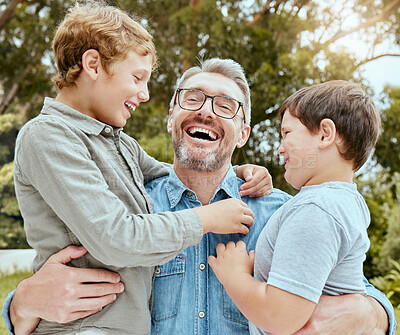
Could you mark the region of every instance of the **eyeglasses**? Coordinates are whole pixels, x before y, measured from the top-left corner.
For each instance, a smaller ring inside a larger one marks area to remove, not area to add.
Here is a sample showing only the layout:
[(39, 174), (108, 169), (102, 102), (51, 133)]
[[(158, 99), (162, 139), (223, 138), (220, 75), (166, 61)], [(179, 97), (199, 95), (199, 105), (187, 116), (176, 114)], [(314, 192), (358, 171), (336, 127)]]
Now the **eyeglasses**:
[(241, 107), (245, 116), (243, 105), (243, 103), (237, 100), (227, 96), (221, 95), (213, 95), (215, 96), (208, 95), (202, 91), (197, 89), (186, 89), (178, 88), (176, 92), (179, 106), (183, 109), (191, 111), (197, 111), (201, 109), (205, 103), (208, 97), (212, 102), (212, 109), (213, 113), (222, 118), (227, 119), (233, 119), (237, 114), (240, 108)]

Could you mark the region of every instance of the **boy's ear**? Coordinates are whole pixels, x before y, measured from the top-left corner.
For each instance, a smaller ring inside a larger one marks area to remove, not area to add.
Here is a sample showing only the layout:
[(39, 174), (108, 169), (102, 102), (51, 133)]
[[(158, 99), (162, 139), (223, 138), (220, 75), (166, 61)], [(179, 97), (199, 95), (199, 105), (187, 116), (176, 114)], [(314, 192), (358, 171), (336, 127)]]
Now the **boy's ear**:
[(167, 123), (167, 129), (168, 133), (170, 133), (171, 135), (172, 131), (172, 117), (173, 119), (172, 112), (173, 112), (171, 108), (169, 111), (169, 117)]
[(251, 129), (249, 125), (245, 124), (244, 123), (243, 129), (242, 127), (241, 132), (237, 142), (236, 147), (239, 148), (243, 147), (246, 143), (250, 135), (250, 133)]
[(319, 134), (320, 141), (319, 148), (323, 149), (329, 146), (335, 142), (337, 133), (335, 123), (330, 119), (326, 118), (320, 121)]
[(100, 68), (101, 68), (101, 57), (98, 51), (93, 49), (88, 49), (90, 50), (85, 51), (83, 55), (82, 56), (82, 69), (92, 80), (96, 80), (98, 76)]

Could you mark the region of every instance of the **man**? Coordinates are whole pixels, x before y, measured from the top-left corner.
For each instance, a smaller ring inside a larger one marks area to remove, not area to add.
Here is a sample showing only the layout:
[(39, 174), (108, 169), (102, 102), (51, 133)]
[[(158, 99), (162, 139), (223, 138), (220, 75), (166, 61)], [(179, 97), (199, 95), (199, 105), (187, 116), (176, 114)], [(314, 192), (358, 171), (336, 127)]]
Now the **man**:
[[(172, 134), (175, 153), (174, 167), (169, 176), (151, 182), (146, 188), (155, 199), (155, 211), (173, 211), (200, 205), (231, 197), (240, 198), (239, 189), (241, 182), (237, 180), (229, 163), (235, 147), (242, 147), (247, 141), (250, 131), (250, 106), (249, 89), (241, 66), (230, 60), (213, 59), (202, 63), (202, 69), (196, 68), (189, 69), (178, 83), (178, 88), (171, 102), (168, 130)], [(154, 286), (152, 320), (152, 334), (248, 334), (247, 321), (229, 298), (207, 264), (207, 256), (215, 254), (215, 246), (220, 242), (244, 240), (250, 249), (254, 249), (257, 237), (271, 214), (287, 200), (289, 196), (275, 189), (270, 196), (258, 198), (242, 197), (255, 214), (255, 222), (247, 236), (237, 234), (227, 235), (207, 234), (197, 246), (186, 248), (175, 259), (157, 268)], [(93, 311), (115, 299), (115, 293), (121, 292), (121, 285), (115, 275), (101, 270), (71, 269), (62, 265), (86, 252), (71, 247), (50, 258), (40, 271), (29, 280), (21, 283), (13, 300), (10, 316), (31, 318), (39, 316), (61, 322), (66, 322), (82, 317), (83, 311)], [(374, 298), (357, 295), (349, 295), (337, 297), (323, 297), (310, 321), (298, 334), (358, 334), (365, 333), (384, 334), (388, 328), (387, 316), (383, 308)], [(390, 332), (394, 332), (395, 321), (390, 303), (373, 288), (367, 287), (368, 293), (384, 305), (390, 317)], [(87, 285), (82, 283), (91, 281), (108, 283)], [(87, 297), (94, 297), (92, 306), (90, 301)]]

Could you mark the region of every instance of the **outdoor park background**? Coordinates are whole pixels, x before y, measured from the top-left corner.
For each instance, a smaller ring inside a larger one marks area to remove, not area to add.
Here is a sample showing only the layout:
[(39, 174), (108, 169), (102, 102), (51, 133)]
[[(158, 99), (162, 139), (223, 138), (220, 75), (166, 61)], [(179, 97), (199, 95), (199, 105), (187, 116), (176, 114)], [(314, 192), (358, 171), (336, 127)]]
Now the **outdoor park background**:
[[(125, 128), (126, 132), (137, 139), (147, 152), (160, 160), (172, 162), (173, 152), (170, 138), (166, 131), (166, 120), (168, 113), (168, 103), (173, 93), (176, 79), (184, 70), (196, 63), (198, 58), (218, 57), (234, 59), (244, 66), (252, 91), (252, 134), (247, 145), (234, 154), (234, 164), (250, 162), (266, 166), (273, 177), (275, 186), (295, 195), (283, 178), (283, 167), (276, 152), (280, 140), (278, 110), (285, 98), (301, 87), (334, 79), (344, 79), (361, 83), (373, 97), (380, 109), (383, 123), (381, 135), (375, 151), (368, 163), (357, 175), (356, 181), (370, 209), (372, 219), (369, 231), (371, 247), (364, 265), (365, 274), (376, 287), (385, 292), (395, 307), (400, 322), (400, 108), (400, 0), (324, 0), (121, 0), (109, 2), (136, 14), (153, 35), (159, 58), (159, 69), (153, 74), (150, 86), (151, 100), (136, 110)], [(50, 79), (55, 70), (50, 46), (55, 27), (73, 1), (57, 0), (0, 0), (0, 249), (28, 248), (24, 235), (23, 224), (14, 194), (12, 177), (15, 136), (25, 122), (38, 114), (45, 96), (55, 96)], [(0, 305), (4, 300), (5, 296), (27, 273), (11, 275), (0, 273)], [(6, 334), (3, 322), (0, 322), (0, 334)]]

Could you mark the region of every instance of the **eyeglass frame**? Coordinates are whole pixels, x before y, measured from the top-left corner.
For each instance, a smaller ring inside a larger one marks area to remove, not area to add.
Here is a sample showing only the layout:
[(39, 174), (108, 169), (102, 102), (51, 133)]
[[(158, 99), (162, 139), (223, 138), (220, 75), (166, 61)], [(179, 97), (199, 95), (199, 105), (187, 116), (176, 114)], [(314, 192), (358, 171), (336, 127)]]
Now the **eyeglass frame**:
[[(197, 111), (201, 109), (203, 107), (207, 100), (207, 98), (211, 98), (211, 102), (212, 110), (215, 115), (224, 119), (233, 119), (237, 116), (240, 109), (241, 107), (243, 112), (243, 119), (245, 124), (245, 117), (244, 103), (236, 99), (223, 95), (216, 95), (212, 96), (207, 94), (201, 90), (193, 88), (177, 88), (176, 90), (175, 97), (175, 101), (177, 101), (180, 108), (190, 111)], [(186, 108), (181, 106), (179, 96), (180, 96), (180, 92), (184, 90), (188, 90), (195, 91), (202, 93), (204, 95), (204, 99), (203, 102), (200, 107), (196, 109), (192, 109)], [(236, 111), (232, 117), (230, 117), (222, 116), (216, 113), (214, 109), (214, 98), (217, 97), (221, 97), (226, 98), (230, 100), (236, 101), (239, 105)]]

